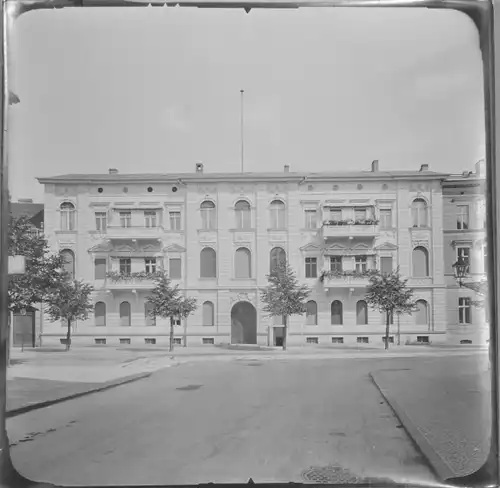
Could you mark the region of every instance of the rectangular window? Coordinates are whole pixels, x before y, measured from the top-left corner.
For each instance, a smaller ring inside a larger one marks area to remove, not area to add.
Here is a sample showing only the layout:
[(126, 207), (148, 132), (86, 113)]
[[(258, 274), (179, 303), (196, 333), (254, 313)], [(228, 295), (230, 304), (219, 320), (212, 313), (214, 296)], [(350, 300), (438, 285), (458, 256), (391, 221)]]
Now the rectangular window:
[[(457, 261), (462, 261), (464, 265), (470, 266), (470, 248), (468, 247), (457, 247)], [(469, 273), (469, 268), (467, 268), (467, 273)]]
[(338, 221), (342, 220), (342, 209), (332, 208), (330, 210), (330, 220), (334, 221)]
[(98, 232), (105, 233), (107, 228), (107, 213), (105, 212), (96, 212), (95, 215), (96, 229)]
[(203, 338), (202, 341), (203, 344), (206, 345), (214, 345), (214, 338)]
[(156, 273), (157, 267), (156, 258), (145, 258), (145, 269), (146, 273)]
[(367, 257), (365, 256), (356, 256), (355, 259), (355, 268), (356, 272), (362, 273), (367, 271)]
[(367, 337), (357, 337), (357, 343), (369, 343), (369, 338)]
[(317, 276), (317, 258), (315, 257), (309, 257), (305, 258), (305, 274), (306, 278), (316, 278)]
[(469, 205), (458, 205), (457, 208), (457, 229), (460, 230), (464, 230), (469, 229)]
[(360, 220), (364, 220), (366, 219), (366, 215), (367, 213), (365, 208), (355, 208), (354, 213), (354, 220), (356, 221)]
[(471, 324), (471, 301), (470, 297), (460, 297), (459, 300), (459, 323), (462, 324)]
[(107, 268), (106, 263), (106, 259), (100, 258), (99, 259), (95, 259), (95, 280), (104, 280), (106, 277), (106, 272)]
[(332, 337), (332, 343), (336, 343), (343, 344), (344, 342), (344, 338), (342, 337)]
[(330, 256), (330, 270), (336, 272), (341, 272), (342, 270), (342, 257), (340, 256)]
[(157, 213), (154, 211), (145, 211), (144, 213), (145, 223), (145, 227), (148, 228), (153, 228), (157, 227)]
[(201, 208), (202, 229), (207, 230), (212, 230), (216, 229), (216, 209), (213, 207), (209, 207), (205, 208)]
[(380, 224), (381, 228), (388, 229), (392, 228), (393, 227), (392, 218), (392, 210), (390, 209), (381, 209), (380, 212)]
[(130, 345), (131, 343), (131, 339), (129, 338), (119, 338), (119, 343), (122, 344)]
[(318, 344), (318, 337), (307, 337), (306, 340), (307, 343), (310, 344)]
[(154, 345), (156, 344), (156, 338), (145, 338), (145, 344), (149, 344)]
[(174, 338), (173, 340), (173, 344), (177, 345), (181, 345), (181, 338)]
[(174, 211), (169, 213), (170, 221), (170, 229), (173, 230), (181, 230), (181, 212), (177, 211)]
[[(393, 336), (389, 336), (389, 343), (394, 343), (394, 338)], [(386, 338), (384, 335), (382, 338), (382, 342), (385, 343), (386, 339)]]
[[(94, 339), (95, 344), (98, 345), (105, 345), (106, 343), (106, 339), (104, 338), (98, 338)], [(63, 340), (66, 341), (66, 339)]]
[(129, 258), (122, 258), (119, 260), (120, 272), (120, 273), (126, 275), (130, 275), (131, 271), (131, 259)]
[(121, 227), (126, 228), (131, 227), (131, 212), (121, 212), (119, 213), (120, 219), (120, 223)]
[(316, 210), (308, 209), (309, 210), (305, 210), (305, 228), (308, 229), (317, 229), (317, 212)]
[(169, 277), (172, 279), (181, 279), (182, 274), (181, 270), (181, 266), (182, 262), (181, 258), (170, 258), (169, 261)]
[(393, 270), (393, 258), (391, 257), (381, 257), (380, 260), (380, 270), (382, 274), (390, 274)]
[(417, 343), (429, 343), (429, 336), (417, 336)]

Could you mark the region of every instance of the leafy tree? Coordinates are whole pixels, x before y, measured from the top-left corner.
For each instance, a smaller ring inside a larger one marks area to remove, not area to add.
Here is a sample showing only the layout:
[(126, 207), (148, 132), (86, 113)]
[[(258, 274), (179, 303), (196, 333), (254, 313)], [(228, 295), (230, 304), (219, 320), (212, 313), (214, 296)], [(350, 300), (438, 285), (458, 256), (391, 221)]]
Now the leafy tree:
[(263, 310), (271, 316), (282, 316), (284, 321), (283, 350), (286, 350), (288, 322), (288, 317), (292, 315), (303, 315), (306, 310), (306, 300), (310, 293), (308, 287), (304, 285), (300, 285), (293, 270), (291, 268), (287, 261), (278, 263), (278, 264), (267, 277), (268, 281), (267, 287), (261, 291), (261, 300), (264, 304)]
[(365, 299), (368, 305), (373, 309), (385, 314), (386, 320), (385, 349), (389, 349), (389, 334), (391, 318), (395, 315), (402, 316), (400, 315), (409, 314), (418, 310), (416, 303), (413, 299), (413, 291), (407, 287), (407, 279), (402, 279), (398, 270), (388, 273), (378, 273), (371, 275), (369, 279), (370, 283)]
[(175, 318), (186, 318), (197, 309), (196, 299), (189, 297), (185, 297), (182, 295), (178, 285), (172, 286), (171, 281), (165, 272), (157, 274), (154, 279), (155, 286), (152, 291), (152, 295), (147, 297), (147, 301), (152, 304), (149, 315), (154, 318), (158, 316), (166, 319), (170, 319), (170, 333), (169, 350), (173, 351), (174, 325)]
[(67, 321), (67, 331), (66, 350), (70, 350), (71, 340), (71, 326), (74, 321), (79, 320), (86, 320), (93, 307), (90, 296), (93, 290), (93, 286), (82, 281), (67, 279), (56, 288), (49, 289), (48, 295), (45, 299), (46, 305), (45, 309), (52, 321), (60, 320), (62, 319)]
[(47, 294), (47, 290), (58, 287), (67, 277), (64, 267), (64, 258), (59, 254), (51, 253), (49, 246), (44, 237), (35, 232), (28, 216), (15, 217), (11, 216), (10, 220), (8, 242), (8, 250), (9, 256), (21, 255), (26, 257), (26, 272), (21, 275), (9, 275), (8, 298), (9, 311), (16, 312), (32, 307), (37, 304), (42, 302)]

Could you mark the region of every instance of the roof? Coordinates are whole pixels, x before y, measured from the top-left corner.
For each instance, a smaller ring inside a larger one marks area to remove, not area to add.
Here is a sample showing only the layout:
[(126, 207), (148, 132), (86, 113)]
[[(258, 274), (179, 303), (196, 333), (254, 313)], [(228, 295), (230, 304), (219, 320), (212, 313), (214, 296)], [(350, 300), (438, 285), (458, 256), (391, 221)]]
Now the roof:
[(10, 213), (13, 217), (18, 218), (22, 216), (26, 216), (30, 217), (30, 221), (37, 227), (40, 228), (42, 223), (44, 222), (44, 205), (38, 203), (10, 202)]
[(67, 183), (96, 182), (102, 182), (115, 183), (128, 181), (137, 182), (153, 181), (174, 182), (179, 180), (189, 182), (218, 181), (253, 181), (257, 180), (262, 181), (274, 180), (289, 181), (299, 181), (303, 179), (314, 181), (322, 180), (371, 179), (379, 180), (384, 179), (406, 179), (410, 178), (427, 179), (446, 179), (450, 174), (430, 171), (352, 171), (350, 172), (318, 172), (314, 173), (300, 172), (276, 172), (232, 173), (142, 173), (122, 174), (118, 173), (110, 174), (70, 174), (47, 177), (37, 177), (38, 181), (43, 184), (63, 182)]

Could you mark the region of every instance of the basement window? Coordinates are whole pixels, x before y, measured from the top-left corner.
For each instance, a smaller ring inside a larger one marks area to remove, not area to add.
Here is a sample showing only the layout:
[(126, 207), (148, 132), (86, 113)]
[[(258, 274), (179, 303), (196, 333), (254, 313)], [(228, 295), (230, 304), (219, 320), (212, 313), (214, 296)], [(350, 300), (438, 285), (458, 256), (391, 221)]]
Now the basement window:
[(367, 337), (357, 337), (357, 343), (367, 343), (365, 344), (369, 343), (369, 338)]
[[(389, 336), (389, 343), (394, 343), (394, 338), (393, 336)], [(385, 342), (386, 338), (384, 335), (382, 338), (382, 342), (386, 343)]]
[(460, 344), (472, 344), (472, 340), (466, 339), (467, 340), (462, 340), (461, 339)]
[(156, 338), (145, 338), (145, 344), (156, 344)]
[(429, 343), (429, 336), (417, 336), (417, 343)]
[(119, 340), (120, 344), (131, 344), (131, 339), (129, 338), (120, 338)]
[(95, 338), (94, 341), (96, 345), (105, 345), (106, 343), (106, 339), (104, 338)]
[(318, 337), (307, 337), (306, 340), (307, 343), (310, 344), (318, 344)]
[(342, 337), (332, 337), (332, 343), (336, 343), (343, 344), (344, 342), (344, 338)]
[(214, 338), (203, 338), (202, 341), (203, 344), (209, 344), (213, 345), (214, 343)]
[(181, 338), (174, 338), (173, 340), (173, 344), (177, 345), (181, 345)]

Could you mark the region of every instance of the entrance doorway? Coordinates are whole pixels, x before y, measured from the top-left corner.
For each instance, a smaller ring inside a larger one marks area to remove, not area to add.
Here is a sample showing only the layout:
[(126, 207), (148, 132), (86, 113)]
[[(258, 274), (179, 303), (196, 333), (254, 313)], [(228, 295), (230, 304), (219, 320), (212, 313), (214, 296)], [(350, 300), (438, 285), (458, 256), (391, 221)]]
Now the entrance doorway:
[(257, 344), (257, 316), (255, 307), (249, 302), (242, 301), (237, 303), (232, 307), (231, 314), (231, 344)]
[(274, 327), (273, 330), (273, 345), (277, 347), (281, 347), (283, 346), (284, 334), (284, 327)]

